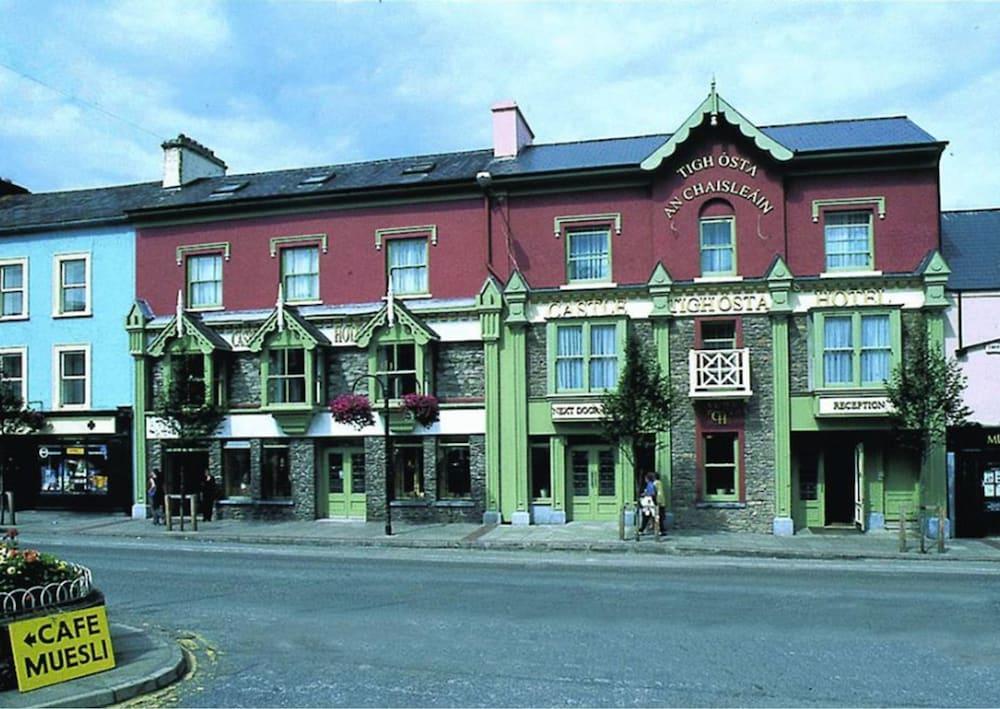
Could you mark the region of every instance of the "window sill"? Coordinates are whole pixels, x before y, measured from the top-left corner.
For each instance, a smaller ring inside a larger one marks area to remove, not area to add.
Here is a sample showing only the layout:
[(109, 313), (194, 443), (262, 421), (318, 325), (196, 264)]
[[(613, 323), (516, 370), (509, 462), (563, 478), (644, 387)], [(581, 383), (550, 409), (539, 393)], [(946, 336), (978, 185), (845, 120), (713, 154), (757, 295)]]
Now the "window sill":
[(212, 306), (201, 306), (203, 307), (194, 306), (188, 307), (186, 310), (189, 312), (216, 312), (225, 310), (225, 307), (222, 305), (214, 305)]
[(4, 316), (0, 317), (0, 322), (13, 321), (25, 321), (29, 319), (29, 314), (24, 314), (22, 315), (16, 315)]
[(291, 499), (263, 499), (241, 498), (227, 498), (225, 499), (217, 500), (217, 504), (221, 506), (249, 506), (292, 507), (295, 505), (295, 501)]
[(285, 303), (286, 305), (297, 306), (319, 305), (323, 304), (322, 299), (316, 299), (294, 300), (286, 299)]
[(68, 313), (62, 313), (54, 312), (51, 317), (55, 319), (73, 318), (77, 318), (92, 317), (93, 313), (89, 310), (85, 311)]
[[(401, 300), (410, 300), (431, 299), (432, 295), (428, 292), (414, 293), (397, 293), (393, 292), (393, 298)], [(382, 300), (387, 300), (384, 296)]]
[(476, 503), (472, 500), (463, 498), (464, 499), (449, 499), (436, 501), (433, 505), (435, 507), (443, 507), (445, 508), (450, 507), (457, 508), (474, 507)]
[(843, 270), (824, 271), (820, 273), (820, 278), (842, 278), (871, 277), (879, 277), (883, 275), (882, 270), (852, 270), (847, 269)]
[(693, 280), (694, 283), (721, 283), (732, 282), (736, 283), (744, 281), (744, 277), (737, 275), (721, 274), (719, 275), (712, 275), (696, 277)]
[(89, 402), (84, 404), (74, 405), (68, 405), (54, 406), (52, 409), (53, 412), (81, 412), (88, 411), (90, 408)]
[(617, 283), (612, 281), (590, 281), (586, 282), (574, 282), (559, 286), (560, 290), (568, 291), (585, 290), (597, 290), (617, 287)]
[(735, 501), (705, 501), (696, 503), (696, 509), (743, 509), (747, 507), (746, 503)]
[(431, 502), (424, 500), (408, 499), (406, 500), (394, 500), (390, 502), (390, 507), (429, 507)]

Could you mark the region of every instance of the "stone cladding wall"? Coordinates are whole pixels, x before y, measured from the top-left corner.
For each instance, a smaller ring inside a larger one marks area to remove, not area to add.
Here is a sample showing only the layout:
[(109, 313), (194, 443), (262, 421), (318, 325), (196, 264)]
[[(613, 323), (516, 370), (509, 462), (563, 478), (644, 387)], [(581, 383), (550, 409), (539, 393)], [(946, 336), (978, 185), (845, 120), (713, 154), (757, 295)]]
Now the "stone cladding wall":
[(548, 369), (546, 335), (547, 329), (545, 324), (532, 324), (526, 328), (526, 350), (528, 385), (528, 397), (545, 397), (548, 393)]
[[(339, 347), (327, 350), (326, 361), (327, 387), (327, 401), (331, 400), (341, 394), (350, 393), (353, 385), (361, 376), (369, 373), (368, 351), (363, 349)], [(365, 384), (358, 384), (358, 394), (368, 394), (368, 389)]]
[(229, 405), (235, 408), (244, 408), (259, 407), (261, 403), (261, 378), (260, 355), (256, 353), (244, 352), (238, 352), (229, 354), (227, 370), (227, 388)]
[(482, 343), (474, 342), (439, 343), (435, 359), (435, 394), (440, 399), (454, 399), (477, 398), (482, 399), (485, 395), (485, 370), (484, 349)]
[(696, 412), (687, 394), (689, 388), (688, 351), (694, 346), (695, 320), (687, 318), (673, 320), (670, 327), (671, 376), (681, 413), (672, 430), (672, 487), (675, 524), (678, 528), (709, 529), (766, 533), (771, 532), (775, 506), (773, 420), (774, 413), (772, 356), (770, 319), (765, 316), (743, 316), (744, 347), (750, 347), (752, 396), (746, 403), (738, 402), (728, 404), (743, 410), (745, 424), (744, 437), (743, 475), (746, 482), (746, 503), (703, 504), (696, 499), (696, 483), (698, 472), (696, 464)]
[(796, 315), (789, 318), (788, 325), (790, 389), (791, 394), (804, 394), (809, 392), (809, 363), (810, 357), (807, 331), (808, 315)]

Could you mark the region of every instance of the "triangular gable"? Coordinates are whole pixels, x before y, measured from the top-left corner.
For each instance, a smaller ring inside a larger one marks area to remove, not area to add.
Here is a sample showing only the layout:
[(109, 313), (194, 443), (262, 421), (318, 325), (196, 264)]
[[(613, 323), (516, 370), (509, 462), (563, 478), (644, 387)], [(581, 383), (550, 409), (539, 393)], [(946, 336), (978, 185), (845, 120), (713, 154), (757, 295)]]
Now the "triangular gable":
[(196, 317), (183, 311), (180, 316), (182, 320), (182, 326), (179, 331), (177, 324), (177, 315), (171, 318), (166, 325), (148, 347), (147, 353), (155, 357), (160, 357), (165, 353), (173, 341), (183, 338), (190, 338), (198, 351), (207, 354), (217, 350), (231, 350), (229, 344)]
[[(424, 345), (433, 340), (438, 340), (439, 336), (418, 317), (411, 312), (402, 302), (396, 301), (393, 306), (395, 322), (410, 332), (416, 344)], [(384, 328), (389, 328), (388, 304), (384, 304), (380, 310), (359, 329), (356, 342), (358, 346), (363, 348), (368, 346), (376, 332)]]
[(318, 345), (330, 345), (329, 340), (321, 331), (303, 318), (294, 308), (281, 304), (274, 310), (248, 341), (247, 346), (251, 352), (260, 352), (263, 348), (268, 337), (273, 333), (286, 331), (306, 349), (312, 350)]
[(793, 157), (793, 152), (765, 134), (741, 114), (717, 93), (713, 82), (710, 93), (702, 103), (672, 135), (667, 141), (641, 162), (641, 168), (649, 171), (657, 169), (665, 159), (674, 154), (681, 145), (688, 140), (692, 130), (702, 124), (707, 116), (714, 122), (717, 117), (721, 116), (730, 124), (738, 128), (744, 136), (751, 139), (757, 147), (771, 155), (777, 161), (787, 161)]

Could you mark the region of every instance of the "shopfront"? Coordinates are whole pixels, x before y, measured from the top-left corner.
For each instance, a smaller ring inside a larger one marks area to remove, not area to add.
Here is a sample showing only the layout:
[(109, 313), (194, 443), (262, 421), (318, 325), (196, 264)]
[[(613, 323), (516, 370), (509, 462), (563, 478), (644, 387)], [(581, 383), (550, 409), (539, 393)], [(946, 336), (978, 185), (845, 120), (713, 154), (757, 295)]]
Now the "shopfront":
[(949, 452), (954, 456), (955, 511), (956, 537), (979, 537), (1000, 535), (1000, 428), (976, 427), (953, 430), (949, 437)]

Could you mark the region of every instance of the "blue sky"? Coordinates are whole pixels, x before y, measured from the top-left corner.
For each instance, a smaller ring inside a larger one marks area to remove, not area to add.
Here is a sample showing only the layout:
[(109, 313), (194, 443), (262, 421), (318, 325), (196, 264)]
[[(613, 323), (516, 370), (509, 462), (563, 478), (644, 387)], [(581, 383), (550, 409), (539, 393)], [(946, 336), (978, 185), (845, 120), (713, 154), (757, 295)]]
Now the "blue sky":
[[(1000, 206), (1000, 127), (1000, 6), (990, 3), (653, 3), (399, 2), (313, 3), (151, 0), (131, 2), (0, 0), (0, 62), (58, 89), (63, 95), (0, 67), (0, 173), (38, 192), (160, 179), (162, 139), (183, 132), (213, 148), (235, 173), (485, 147), (490, 143), (490, 104), (499, 99), (517, 99), (540, 142), (673, 131), (703, 98), (713, 73), (725, 98), (757, 124), (906, 114), (937, 138), (951, 141), (941, 165), (944, 208)], [(139, 126), (116, 120), (63, 94), (97, 104)]]

